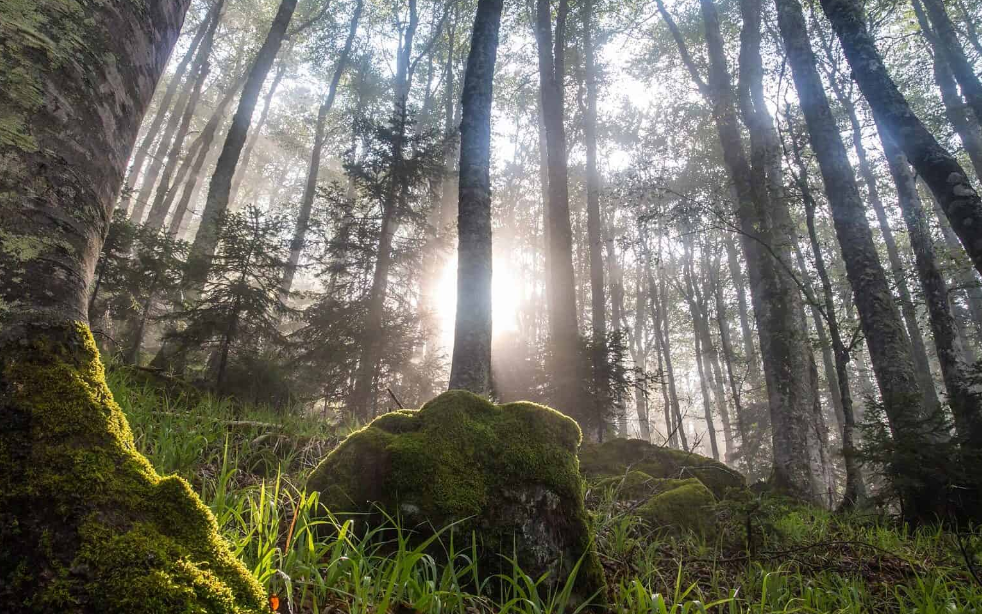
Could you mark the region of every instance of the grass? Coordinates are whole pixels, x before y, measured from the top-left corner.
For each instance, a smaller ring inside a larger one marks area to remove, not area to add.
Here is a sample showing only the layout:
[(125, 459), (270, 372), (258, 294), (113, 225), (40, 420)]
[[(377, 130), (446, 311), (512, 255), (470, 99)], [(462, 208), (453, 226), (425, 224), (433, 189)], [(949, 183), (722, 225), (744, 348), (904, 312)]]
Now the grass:
[[(175, 473), (187, 478), (213, 511), (226, 539), (271, 595), (280, 599), (280, 611), (367, 614), (401, 612), (479, 614), (576, 614), (589, 606), (570, 602), (571, 577), (550, 595), (537, 589), (543, 579), (530, 577), (512, 560), (509, 572), (489, 576), (476, 567), (477, 552), (458, 548), (450, 526), (419, 545), (394, 517), (371, 528), (359, 520), (339, 520), (321, 505), (317, 494), (301, 488), (313, 466), (341, 440), (350, 427), (331, 425), (320, 416), (285, 416), (263, 408), (237, 406), (223, 400), (159, 386), (122, 368), (109, 372), (109, 384), (131, 423), (138, 446), (163, 474)], [(621, 613), (682, 614), (714, 612), (729, 614), (893, 612), (927, 614), (982, 613), (982, 586), (973, 580), (954, 534), (937, 528), (910, 530), (878, 515), (839, 516), (776, 499), (721, 504), (716, 512), (722, 535), (711, 541), (653, 531), (631, 515), (609, 490), (591, 497), (597, 545), (607, 573), (609, 611)], [(982, 531), (964, 531), (960, 543), (976, 562), (982, 549)], [(442, 563), (432, 556), (434, 549), (443, 552)]]

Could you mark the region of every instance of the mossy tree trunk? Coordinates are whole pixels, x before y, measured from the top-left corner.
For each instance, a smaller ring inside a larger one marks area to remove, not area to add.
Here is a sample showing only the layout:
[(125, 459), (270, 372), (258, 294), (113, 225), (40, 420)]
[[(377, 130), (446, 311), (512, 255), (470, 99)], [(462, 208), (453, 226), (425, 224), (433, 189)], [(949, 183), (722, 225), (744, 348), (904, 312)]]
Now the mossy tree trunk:
[(491, 182), (490, 177), (492, 89), (503, 0), (481, 0), (478, 5), (463, 86), (459, 186), (457, 300), (454, 345), (449, 388), (467, 390), (480, 395), (489, 394), (491, 387), (492, 277)]
[(261, 588), (223, 543), (212, 516), (181, 478), (161, 478), (135, 449), (132, 433), (105, 383), (102, 364), (86, 322), (87, 292), (138, 129), (188, 9), (189, 0), (108, 3), (43, 0), (0, 4), (0, 114), (0, 156), (6, 163), (0, 178), (0, 246), (5, 264), (0, 269), (0, 610), (42, 612), (133, 612), (144, 611), (259, 612), (264, 606)]

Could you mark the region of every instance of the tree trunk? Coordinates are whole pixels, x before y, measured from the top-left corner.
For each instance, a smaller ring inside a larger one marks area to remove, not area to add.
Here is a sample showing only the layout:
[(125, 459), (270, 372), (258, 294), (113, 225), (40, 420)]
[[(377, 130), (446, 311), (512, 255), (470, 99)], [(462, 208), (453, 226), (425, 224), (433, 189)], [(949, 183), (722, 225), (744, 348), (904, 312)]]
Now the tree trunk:
[(558, 409), (582, 421), (588, 417), (582, 415), (583, 403), (576, 384), (583, 375), (579, 358), (576, 300), (568, 185), (568, 167), (564, 118), (564, 94), (567, 0), (560, 0), (554, 42), (549, 0), (536, 0), (536, 31), (542, 111), (547, 148), (548, 186), (548, 215), (547, 276), (552, 380), (557, 392), (555, 401)]
[(277, 69), (272, 82), (264, 98), (263, 107), (259, 118), (244, 148), (240, 163), (236, 166), (229, 197), (229, 206), (232, 211), (239, 209), (237, 198), (242, 184), (248, 171), (250, 162), (262, 130), (266, 123), (271, 109), (272, 101), (278, 88), (284, 77), (288, 66), (286, 62), (281, 62)]
[(928, 194), (948, 253), (955, 261), (952, 274), (957, 286), (965, 293), (966, 301), (974, 331), (974, 336), (977, 341), (982, 333), (982, 288), (973, 270), (961, 262), (960, 255), (964, 253), (959, 242), (938, 205), (936, 200)]
[(287, 28), (291, 20), (298, 0), (281, 0), (278, 10), (270, 29), (245, 82), (238, 106), (210, 183), (200, 226), (188, 256), (189, 267), (186, 281), (192, 289), (200, 288), (207, 279), (211, 261), (218, 243), (219, 225), (228, 208), (232, 180), (243, 149), (256, 105), (265, 80), (285, 37)]
[[(840, 505), (839, 510), (851, 509), (864, 500), (867, 495), (855, 444), (857, 417), (853, 401), (848, 370), (849, 350), (843, 341), (835, 308), (835, 296), (819, 240), (815, 223), (816, 202), (812, 196), (806, 168), (801, 158), (801, 147), (793, 130), (791, 134), (793, 159), (798, 169), (797, 183), (804, 201), (808, 234), (817, 272), (821, 283), (824, 308), (823, 318), (827, 324), (834, 358), (834, 372), (827, 372), (827, 377), (835, 377), (842, 411), (841, 424), (841, 436), (846, 478), (843, 500)], [(819, 310), (818, 300), (812, 302), (813, 309)]]
[[(138, 453), (127, 422), (106, 384), (103, 366), (86, 321), (88, 291), (141, 121), (178, 35), (189, 1), (161, 0), (150, 3), (0, 3), (5, 51), (0, 57), (0, 75), (21, 75), (23, 88), (0, 87), (0, 107), (5, 128), (0, 150), (5, 165), (0, 184), (5, 203), (0, 228), (4, 266), (0, 266), (0, 504), (0, 535), (0, 612), (69, 610), (87, 614), (105, 611), (109, 594), (117, 610), (138, 611), (147, 603), (166, 604), (176, 611), (260, 610), (266, 603), (261, 588), (221, 541), (211, 514), (180, 477), (159, 477), (144, 456)], [(163, 582), (148, 582), (147, 577), (168, 578)], [(221, 594), (221, 605), (209, 597)]]
[[(168, 193), (167, 200), (170, 201), (177, 193), (176, 187), (180, 185), (184, 176), (190, 175), (181, 192), (181, 197), (174, 209), (168, 229), (170, 236), (177, 238), (185, 220), (190, 202), (197, 189), (201, 173), (210, 152), (218, 130), (224, 119), (226, 112), (242, 82), (241, 78), (228, 89), (199, 136), (189, 149), (189, 154), (193, 160), (186, 158), (178, 171), (177, 178), (174, 183), (175, 188)], [(164, 206), (170, 210), (171, 202), (165, 202)]]
[[(777, 488), (800, 498), (820, 504), (824, 500), (826, 478), (822, 464), (821, 442), (814, 421), (814, 410), (818, 392), (809, 375), (814, 364), (805, 323), (800, 320), (800, 295), (794, 281), (769, 252), (787, 262), (786, 253), (790, 245), (790, 217), (786, 202), (771, 200), (765, 183), (766, 173), (754, 172), (747, 160), (734, 105), (733, 94), (717, 12), (712, 0), (701, 0), (700, 5), (706, 28), (710, 65), (708, 82), (703, 82), (687, 51), (680, 33), (661, 1), (657, 0), (658, 7), (678, 44), (689, 69), (704, 95), (711, 104), (725, 163), (735, 187), (737, 198), (737, 213), (748, 270), (755, 317), (757, 321), (771, 419), (774, 460), (772, 481)], [(760, 124), (751, 133), (760, 141)]]
[(734, 358), (729, 326), (726, 313), (726, 307), (721, 280), (721, 276), (717, 276), (715, 285), (714, 296), (717, 326), (720, 336), (720, 342), (727, 379), (729, 383), (735, 411), (737, 430), (741, 441), (739, 450), (735, 445), (728, 452), (729, 459), (734, 460), (748, 440), (743, 408), (741, 382), (736, 378), (733, 366)]
[(132, 196), (144, 164), (156, 139), (160, 136), (160, 129), (169, 112), (174, 113), (177, 109), (171, 109), (171, 103), (178, 90), (204, 36), (208, 29), (212, 13), (200, 24), (188, 49), (181, 61), (177, 66), (174, 74), (162, 96), (157, 112), (134, 155), (132, 161), (123, 192), (123, 197), (119, 206), (128, 211)]
[(956, 30), (946, 10), (942, 0), (920, 0), (926, 9), (938, 42), (935, 52), (939, 51), (950, 68), (977, 120), (982, 122), (982, 83), (977, 76), (973, 67), (960, 43)]
[[(675, 432), (684, 451), (689, 451), (684, 422), (681, 412), (671, 355), (670, 330), (667, 308), (667, 295), (665, 271), (663, 269), (659, 271), (657, 290), (649, 273), (649, 292), (654, 293), (652, 297), (652, 303), (660, 307), (655, 317), (656, 339), (662, 358), (664, 359), (672, 413), (675, 419)], [(661, 254), (661, 242), (659, 236), (659, 257)]]
[(742, 342), (744, 350), (744, 359), (748, 368), (751, 387), (755, 395), (764, 389), (761, 381), (760, 364), (753, 338), (749, 310), (746, 298), (746, 281), (739, 260), (737, 250), (732, 235), (728, 233), (724, 237), (724, 241), (731, 278), (737, 297)]
[(982, 273), (982, 200), (972, 186), (965, 171), (954, 157), (940, 145), (915, 114), (889, 75), (866, 25), (864, 11), (858, 0), (821, 0), (823, 10), (831, 22), (841, 43), (854, 77), (872, 109), (876, 119), (897, 142), (919, 174), (931, 189), (976, 268)]
[(488, 395), (491, 389), (492, 275), (491, 185), (490, 178), (492, 89), (503, 0), (479, 0), (463, 86), (459, 191), (457, 300), (454, 344), (449, 388), (468, 390), (480, 395)]
[(930, 367), (926, 345), (918, 324), (916, 312), (905, 275), (906, 268), (903, 263), (880, 196), (875, 177), (862, 142), (863, 138), (862, 129), (853, 101), (842, 92), (838, 84), (834, 84), (833, 91), (846, 111), (853, 132), (853, 143), (859, 163), (860, 174), (867, 187), (867, 200), (875, 212), (884, 241), (894, 280), (898, 293), (901, 312), (911, 342), (915, 371), (924, 401), (925, 411), (930, 414), (936, 411), (940, 405)]
[(319, 109), (305, 187), (293, 236), (290, 246), (290, 253), (281, 287), (282, 295), (289, 295), (304, 246), (316, 191), (323, 147), (326, 136), (326, 120), (335, 100), (338, 86), (346, 68), (357, 31), (364, 4), (363, 0), (358, 0), (351, 19), (347, 38), (334, 70), (327, 94)]
[(389, 272), (392, 262), (392, 245), (394, 236), (398, 229), (406, 195), (402, 169), (408, 118), (408, 99), (412, 81), (412, 53), (418, 22), (418, 17), (416, 0), (409, 0), (410, 19), (402, 36), (402, 44), (397, 53), (397, 66), (394, 84), (395, 97), (393, 106), (394, 128), (396, 135), (393, 144), (391, 177), (382, 207), (382, 214), (376, 264), (369, 293), (367, 311), (364, 329), (368, 337), (363, 340), (353, 389), (348, 401), (349, 409), (358, 417), (367, 421), (376, 405), (376, 380), (381, 358), (382, 342), (380, 335), (384, 319), (384, 306), (387, 293)]
[(939, 88), (946, 115), (959, 137), (972, 163), (977, 179), (982, 177), (982, 134), (979, 129), (979, 122), (965, 105), (954, 76), (943, 52), (939, 47), (941, 46), (925, 12), (920, 0), (911, 0), (914, 11), (923, 35), (930, 47), (934, 51), (933, 68), (935, 81)]
[(920, 281), (925, 295), (933, 336), (958, 435), (964, 448), (976, 454), (982, 453), (982, 408), (978, 392), (972, 387), (970, 367), (965, 361), (965, 352), (949, 307), (947, 286), (937, 265), (925, 211), (916, 190), (916, 183), (904, 155), (886, 132), (881, 134), (881, 140), (891, 173), (897, 186), (898, 199), (908, 230)]
[[(631, 336), (631, 353), (635, 367), (645, 371), (647, 350), (645, 346), (644, 333), (647, 316), (647, 301), (648, 293), (645, 288), (645, 268), (640, 257), (636, 263), (636, 275), (637, 281), (635, 297), (635, 314), (633, 330)], [(650, 441), (650, 434), (649, 411), (646, 392), (641, 386), (635, 386), (635, 406), (641, 438), (646, 441)]]
[(937, 440), (924, 423), (933, 416), (924, 405), (916, 375), (911, 346), (877, 255), (856, 181), (817, 70), (800, 4), (795, 0), (777, 0), (779, 25), (810, 136), (811, 144), (819, 163), (831, 209), (835, 228), (886, 411), (895, 440), (910, 450), (910, 457), (891, 469), (906, 477), (901, 494), (908, 519), (920, 521), (930, 520), (938, 513), (943, 513), (944, 474), (935, 467), (926, 454)]
[(591, 321), (594, 349), (593, 365), (598, 388), (606, 387), (606, 337), (607, 333), (603, 254), (602, 221), (600, 206), (600, 179), (597, 157), (597, 71), (593, 38), (593, 26), (594, 0), (585, 0), (583, 6), (583, 43), (585, 58), (586, 111), (584, 118), (584, 137), (586, 152), (587, 230), (587, 239), (589, 246), (592, 317)]

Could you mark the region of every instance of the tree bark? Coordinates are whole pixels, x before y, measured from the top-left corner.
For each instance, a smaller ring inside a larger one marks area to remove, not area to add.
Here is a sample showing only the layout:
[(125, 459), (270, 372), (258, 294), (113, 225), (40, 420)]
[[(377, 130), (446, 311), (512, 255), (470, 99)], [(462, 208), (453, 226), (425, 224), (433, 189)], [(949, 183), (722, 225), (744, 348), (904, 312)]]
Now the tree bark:
[(239, 103), (210, 183), (200, 226), (189, 253), (189, 267), (186, 281), (191, 288), (200, 288), (207, 279), (211, 261), (218, 243), (219, 225), (228, 208), (232, 180), (243, 149), (256, 105), (265, 80), (286, 35), (286, 31), (297, 5), (297, 0), (281, 0), (278, 10), (263, 44), (259, 51), (246, 80)]
[[(594, 0), (585, 0), (583, 7), (583, 42), (585, 59), (586, 111), (584, 118), (584, 137), (586, 152), (587, 228), (587, 239), (589, 244), (592, 317), (592, 329), (594, 344), (602, 349), (601, 343), (606, 344), (607, 325), (606, 320), (606, 304), (603, 256), (602, 220), (600, 208), (600, 177), (597, 158), (597, 71), (593, 38), (594, 18)], [(602, 376), (607, 352), (597, 352), (594, 358), (594, 367), (598, 372), (598, 377)]]
[(237, 198), (242, 184), (248, 171), (250, 162), (263, 129), (268, 119), (273, 99), (277, 90), (285, 75), (288, 66), (286, 62), (281, 62), (277, 69), (272, 82), (264, 98), (263, 107), (258, 120), (244, 148), (240, 163), (236, 166), (229, 197), (229, 206), (233, 211), (239, 208)]
[(181, 197), (174, 209), (168, 229), (168, 233), (173, 237), (178, 237), (181, 228), (184, 224), (190, 202), (197, 189), (199, 179), (206, 160), (210, 152), (218, 130), (224, 120), (228, 107), (234, 99), (235, 95), (243, 81), (241, 77), (236, 83), (229, 87), (199, 136), (189, 149), (189, 157), (184, 160), (174, 183), (175, 189), (170, 190), (164, 205), (169, 211), (171, 207), (171, 202), (177, 193), (176, 187), (180, 185), (185, 175), (190, 175), (181, 192)]
[(468, 390), (480, 395), (488, 395), (491, 389), (492, 273), (491, 187), (490, 174), (491, 136), (491, 115), (494, 73), (503, 0), (479, 0), (463, 86), (459, 191), (457, 300), (454, 345), (449, 388)]
[(350, 24), (344, 47), (338, 58), (326, 96), (318, 111), (313, 146), (311, 151), (307, 177), (298, 216), (290, 246), (290, 252), (280, 291), (285, 295), (289, 295), (304, 246), (316, 191), (321, 161), (321, 156), (326, 136), (326, 121), (334, 102), (340, 81), (346, 69), (360, 20), (364, 4), (363, 0), (357, 0)]
[(906, 477), (901, 491), (905, 513), (911, 521), (927, 521), (943, 511), (944, 476), (925, 455), (938, 440), (925, 424), (933, 415), (924, 406), (916, 375), (911, 346), (877, 255), (854, 174), (824, 91), (810, 43), (801, 6), (797, 0), (776, 0), (779, 25), (813, 149), (818, 160), (830, 205), (835, 228), (886, 411), (895, 440), (910, 452), (910, 458), (896, 461), (893, 470)]
[(821, 0), (822, 7), (837, 34), (855, 78), (872, 109), (875, 118), (892, 135), (917, 171), (931, 189), (976, 268), (982, 273), (982, 200), (971, 184), (965, 171), (954, 157), (942, 147), (914, 113), (890, 76), (876, 48), (875, 43), (867, 28), (864, 11), (858, 0)]

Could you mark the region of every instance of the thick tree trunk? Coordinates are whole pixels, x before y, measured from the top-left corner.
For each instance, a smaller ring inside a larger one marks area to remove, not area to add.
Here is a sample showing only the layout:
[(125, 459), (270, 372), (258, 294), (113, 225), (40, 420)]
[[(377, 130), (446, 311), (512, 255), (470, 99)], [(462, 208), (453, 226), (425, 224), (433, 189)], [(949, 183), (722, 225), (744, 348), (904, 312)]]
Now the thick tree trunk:
[(360, 20), (364, 4), (363, 0), (358, 0), (351, 18), (348, 34), (342, 51), (338, 58), (326, 96), (318, 111), (313, 147), (311, 151), (307, 177), (298, 216), (290, 246), (290, 253), (280, 290), (285, 295), (289, 295), (304, 246), (315, 196), (321, 162), (321, 156), (326, 136), (326, 119), (333, 105), (341, 79), (346, 69)]
[(972, 186), (964, 170), (954, 157), (942, 147), (914, 113), (890, 76), (876, 48), (875, 43), (867, 28), (864, 11), (858, 0), (821, 0), (822, 7), (832, 24), (843, 47), (854, 77), (872, 109), (876, 119), (895, 139), (919, 174), (931, 189), (976, 268), (982, 273), (982, 199)]
[(491, 390), (492, 281), (491, 185), (490, 178), (492, 89), (503, 0), (479, 0), (463, 86), (459, 191), (457, 300), (454, 344), (449, 388), (466, 390), (486, 396)]
[(982, 452), (982, 400), (971, 382), (970, 366), (965, 362), (965, 352), (949, 307), (947, 286), (937, 264), (925, 212), (916, 189), (916, 183), (905, 157), (887, 132), (880, 135), (886, 157), (897, 188), (899, 204), (902, 210), (914, 253), (919, 277), (924, 293), (940, 365), (959, 438), (965, 448), (977, 454)]
[(580, 361), (573, 254), (572, 231), (570, 218), (568, 184), (568, 167), (564, 118), (564, 98), (566, 19), (568, 12), (568, 0), (560, 0), (554, 42), (553, 36), (550, 1), (537, 0), (536, 25), (541, 100), (547, 148), (548, 186), (547, 220), (548, 234), (547, 257), (547, 276), (552, 378), (557, 392), (555, 401), (558, 409), (582, 421), (584, 406), (576, 384), (583, 375)]
[(812, 145), (820, 166), (832, 213), (833, 221), (881, 393), (894, 438), (910, 451), (910, 457), (891, 469), (904, 477), (905, 486), (901, 493), (908, 518), (919, 521), (932, 520), (937, 513), (943, 513), (944, 474), (928, 459), (931, 447), (937, 440), (925, 424), (933, 415), (924, 406), (916, 375), (911, 346), (877, 255), (854, 174), (817, 71), (801, 7), (797, 0), (777, 0), (779, 25)]
[[(20, 74), (22, 87), (0, 87), (1, 158), (6, 162), (0, 185), (6, 205), (0, 219), (0, 305), (0, 536), (0, 612), (39, 611), (105, 612), (107, 595), (118, 611), (139, 611), (149, 603), (164, 604), (176, 611), (259, 611), (265, 604), (259, 584), (234, 558), (217, 533), (214, 519), (182, 478), (160, 478), (137, 449), (126, 421), (105, 382), (103, 365), (86, 322), (88, 290), (142, 118), (180, 30), (189, 1), (161, 0), (150, 3), (0, 2), (4, 52), (0, 57), (0, 75)], [(53, 62), (51, 58), (73, 58), (71, 62)], [(168, 579), (149, 583), (148, 577)]]
[(259, 51), (246, 80), (239, 103), (210, 183), (200, 226), (189, 254), (189, 267), (186, 281), (191, 288), (200, 288), (207, 279), (211, 261), (218, 243), (219, 225), (228, 208), (232, 180), (244, 146), (257, 102), (265, 80), (286, 35), (286, 31), (297, 5), (297, 0), (281, 0), (274, 20), (263, 44)]

